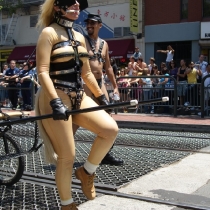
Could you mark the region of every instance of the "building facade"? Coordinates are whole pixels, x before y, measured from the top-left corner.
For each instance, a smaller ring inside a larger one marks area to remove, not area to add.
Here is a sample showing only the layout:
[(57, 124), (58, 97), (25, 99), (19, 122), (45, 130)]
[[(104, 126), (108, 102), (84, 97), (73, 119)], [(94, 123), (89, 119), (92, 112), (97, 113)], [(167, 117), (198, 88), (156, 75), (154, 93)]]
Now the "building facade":
[(188, 62), (192, 60), (194, 62), (198, 60), (199, 54), (204, 54), (207, 61), (210, 62), (210, 0), (159, 0), (144, 0), (145, 8), (145, 47), (146, 51), (145, 53), (146, 61), (149, 61), (149, 57), (155, 57), (157, 65), (165, 61), (166, 55), (161, 53), (157, 53), (157, 50), (166, 50), (167, 46), (170, 45), (175, 49), (174, 59), (178, 64), (181, 59), (185, 59)]
[[(81, 12), (79, 19), (74, 23), (74, 29), (85, 35), (86, 33), (85, 25), (83, 20), (86, 18), (88, 13), (93, 13), (100, 14), (103, 22), (103, 26), (100, 31), (99, 36), (107, 41), (109, 45), (109, 49), (110, 57), (114, 57), (120, 61), (126, 61), (134, 52), (135, 46), (138, 46), (144, 53), (144, 38), (137, 39), (136, 33), (130, 34), (130, 16), (131, 10), (130, 6), (131, 2), (138, 5), (138, 16), (137, 23), (138, 32), (142, 34), (142, 0), (135, 1), (125, 0), (110, 0), (105, 2), (102, 0), (89, 0), (89, 8)], [(12, 59), (16, 60), (20, 63), (28, 59), (32, 60), (36, 59), (34, 50), (40, 33), (35, 26), (38, 18), (39, 6), (44, 2), (41, 0), (23, 0), (22, 8), (21, 8), (16, 11), (16, 15), (10, 17), (3, 11), (1, 14), (1, 28), (0, 33), (1, 37), (0, 54), (1, 64)]]

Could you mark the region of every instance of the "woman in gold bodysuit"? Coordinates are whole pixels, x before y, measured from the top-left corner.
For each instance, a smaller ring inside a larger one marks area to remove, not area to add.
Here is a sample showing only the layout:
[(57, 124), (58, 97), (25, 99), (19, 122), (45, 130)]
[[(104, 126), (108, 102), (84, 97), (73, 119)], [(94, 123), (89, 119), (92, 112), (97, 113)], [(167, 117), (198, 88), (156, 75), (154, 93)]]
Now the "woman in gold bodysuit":
[(61, 209), (78, 209), (73, 201), (71, 191), (71, 183), (74, 159), (75, 155), (75, 146), (72, 128), (72, 123), (76, 124), (93, 132), (97, 135), (94, 141), (87, 159), (83, 166), (79, 168), (75, 171), (76, 178), (80, 180), (83, 192), (88, 199), (94, 199), (96, 195), (93, 181), (95, 172), (101, 161), (113, 144), (118, 132), (118, 127), (115, 121), (103, 110), (69, 116), (65, 115), (67, 110), (93, 107), (98, 105), (89, 97), (85, 95), (81, 85), (81, 77), (88, 87), (99, 101), (101, 105), (109, 104), (98, 85), (95, 78), (90, 69), (85, 43), (84, 36), (72, 29), (72, 24), (78, 17), (79, 11), (87, 7), (87, 2), (84, 0), (77, 1), (71, 0), (46, 0), (41, 8), (41, 12), (38, 23), (38, 27), (44, 27), (38, 39), (36, 54), (38, 75), (41, 87), (37, 93), (36, 102), (36, 115), (43, 115), (53, 113), (53, 119), (46, 119), (38, 122), (40, 134), (44, 140), (45, 150), (45, 154), (48, 162), (56, 164), (56, 172), (55, 179), (61, 201)]

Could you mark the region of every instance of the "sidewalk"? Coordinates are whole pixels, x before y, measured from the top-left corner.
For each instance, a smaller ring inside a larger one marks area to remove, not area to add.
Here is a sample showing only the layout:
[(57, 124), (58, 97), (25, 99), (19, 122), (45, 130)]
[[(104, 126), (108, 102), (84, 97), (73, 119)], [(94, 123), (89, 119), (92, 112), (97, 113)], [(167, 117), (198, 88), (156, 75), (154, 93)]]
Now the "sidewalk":
[[(131, 195), (142, 196), (149, 198), (157, 199), (168, 202), (173, 202), (181, 204), (187, 204), (193, 206), (203, 206), (208, 207), (205, 209), (210, 209), (210, 193), (209, 195), (210, 187), (210, 154), (195, 154), (187, 157), (183, 159), (179, 162), (166, 167), (161, 168), (139, 178), (123, 188), (119, 189), (119, 192), (124, 193)], [(140, 201), (136, 199), (131, 199), (116, 197), (117, 196), (103, 195), (105, 196), (97, 197), (95, 200), (86, 202), (79, 206), (79, 210), (125, 210), (176, 210), (184, 208), (178, 208), (172, 205), (166, 205), (149, 202)]]
[(181, 116), (181, 115), (176, 117), (168, 115), (154, 114), (130, 114), (119, 113), (117, 114), (112, 114), (112, 116), (117, 122), (120, 128), (121, 127), (125, 127), (123, 128), (130, 127), (128, 128), (147, 129), (167, 130), (169, 131), (173, 130), (176, 131), (197, 132), (201, 132), (210, 133), (209, 124), (210, 126), (210, 119), (209, 117), (201, 118), (200, 116), (192, 115), (186, 116)]
[(116, 114), (112, 114), (112, 117), (117, 121), (121, 121), (138, 122), (142, 122), (161, 123), (180, 124), (202, 125), (210, 125), (210, 118), (208, 117), (203, 118), (203, 120), (200, 116), (192, 115), (186, 116), (181, 116), (181, 115), (176, 117), (168, 115), (154, 114), (137, 114), (120, 113)]
[[(137, 199), (124, 198), (110, 195), (104, 195), (96, 198), (95, 200), (86, 202), (78, 207), (81, 210), (127, 210), (180, 210), (185, 208), (179, 208), (172, 205), (167, 205), (143, 201), (141, 198), (152, 198), (167, 202), (183, 204), (194, 206), (206, 206), (202, 209), (210, 209), (210, 154), (192, 154), (178, 162), (156, 170), (137, 179), (126, 186), (118, 190), (118, 192), (132, 195), (139, 196), (139, 200)], [(190, 127), (194, 131), (201, 132), (201, 130), (205, 130), (209, 133), (210, 118), (201, 119), (199, 116), (179, 116), (179, 117), (141, 114), (120, 114), (115, 115), (114, 113), (112, 116), (118, 123), (119, 126), (130, 128), (130, 127), (141, 128), (146, 128), (150, 127), (152, 129), (161, 128), (165, 130), (173, 128), (175, 131), (178, 126), (181, 131)], [(210, 148), (205, 148), (205, 151), (210, 151)]]

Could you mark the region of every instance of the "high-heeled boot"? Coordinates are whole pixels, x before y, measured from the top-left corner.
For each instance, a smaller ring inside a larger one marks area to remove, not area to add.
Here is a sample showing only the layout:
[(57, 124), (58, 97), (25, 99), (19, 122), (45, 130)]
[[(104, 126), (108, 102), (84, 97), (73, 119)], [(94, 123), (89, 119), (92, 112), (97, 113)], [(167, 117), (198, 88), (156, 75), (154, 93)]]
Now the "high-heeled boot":
[(61, 204), (61, 210), (79, 210), (76, 205), (75, 203), (71, 203), (71, 204), (63, 206)]

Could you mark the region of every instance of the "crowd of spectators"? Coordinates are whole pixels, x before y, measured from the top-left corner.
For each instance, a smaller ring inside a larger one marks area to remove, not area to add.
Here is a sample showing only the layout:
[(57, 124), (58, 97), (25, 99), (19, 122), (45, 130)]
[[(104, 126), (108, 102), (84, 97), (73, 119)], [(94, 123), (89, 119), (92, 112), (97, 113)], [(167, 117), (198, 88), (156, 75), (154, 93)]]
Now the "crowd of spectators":
[[(139, 50), (139, 48), (135, 48), (135, 52), (130, 58), (128, 64), (124, 67), (118, 68), (116, 75), (120, 96), (120, 101), (127, 101), (131, 99), (144, 100), (148, 100), (160, 97), (167, 96), (169, 97), (169, 101), (168, 105), (171, 105), (172, 108), (174, 104), (174, 81), (177, 85), (178, 105), (177, 103), (178, 110), (184, 111), (188, 111), (190, 109), (200, 109), (200, 100), (201, 86), (200, 84), (203, 77), (210, 73), (210, 63), (204, 62), (204, 55), (199, 55), (198, 61), (187, 63), (185, 59), (175, 62), (173, 58), (176, 51), (169, 45), (166, 50), (157, 50), (157, 53), (166, 53), (166, 60), (162, 62), (159, 67), (155, 62), (155, 58), (151, 57), (148, 63), (143, 60), (142, 55)], [(205, 80), (205, 100), (208, 108), (210, 90), (210, 77)], [(144, 105), (144, 113), (155, 113), (154, 104)], [(168, 111), (169, 107), (165, 106), (166, 110), (164, 111)], [(123, 112), (127, 112), (126, 108)], [(136, 76), (136, 78), (132, 78)]]
[(1, 73), (0, 84), (0, 106), (3, 107), (9, 107), (13, 109), (14, 110), (18, 109), (23, 110), (28, 110), (28, 111), (32, 109), (32, 92), (33, 87), (35, 92), (38, 85), (34, 85), (37, 78), (36, 72), (36, 68), (33, 67), (33, 63), (31, 62), (27, 62), (20, 64), (17, 68), (15, 60), (11, 60), (9, 64), (5, 63), (3, 66), (3, 72)]
[[(174, 82), (177, 82), (178, 110), (186, 110), (190, 108), (200, 108), (200, 85), (202, 78), (209, 74), (210, 74), (210, 63), (205, 62), (203, 54), (199, 55), (198, 61), (186, 63), (185, 59), (182, 59), (176, 63), (173, 58), (175, 52), (173, 48), (169, 45), (166, 50), (158, 50), (157, 53), (164, 53), (167, 55), (165, 61), (161, 62), (159, 67), (155, 62), (155, 58), (151, 57), (147, 64), (143, 59), (138, 47), (135, 48), (135, 53), (131, 56), (127, 65), (120, 68), (118, 67), (114, 58), (110, 59), (119, 89), (120, 101), (126, 101), (136, 99), (139, 101), (148, 100), (165, 96), (169, 96), (169, 104), (173, 106), (174, 104)], [(4, 63), (0, 81), (0, 107), (10, 107), (14, 110), (18, 109), (25, 110), (30, 110), (32, 106), (32, 87), (36, 93), (39, 85), (37, 81), (36, 69), (33, 65), (33, 63), (27, 62), (20, 64), (17, 69), (15, 60), (11, 60), (9, 64)], [(208, 108), (210, 89), (210, 76), (204, 81), (205, 91), (205, 98), (206, 108)], [(144, 106), (144, 113), (156, 113), (157, 104), (149, 104)], [(108, 92), (112, 92), (113, 86), (104, 72), (104, 79)], [(124, 112), (129, 111), (125, 107)]]

